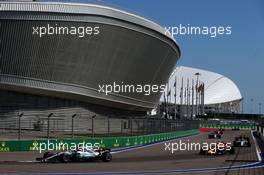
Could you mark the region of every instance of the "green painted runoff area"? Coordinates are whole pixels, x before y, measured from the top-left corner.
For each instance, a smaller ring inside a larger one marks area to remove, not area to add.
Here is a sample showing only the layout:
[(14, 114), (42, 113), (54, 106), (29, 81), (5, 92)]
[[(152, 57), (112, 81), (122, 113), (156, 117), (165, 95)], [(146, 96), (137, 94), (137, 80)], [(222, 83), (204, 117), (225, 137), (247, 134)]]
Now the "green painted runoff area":
[(231, 129), (255, 129), (255, 126), (253, 125), (247, 125), (231, 124), (200, 124), (200, 128), (216, 128)]

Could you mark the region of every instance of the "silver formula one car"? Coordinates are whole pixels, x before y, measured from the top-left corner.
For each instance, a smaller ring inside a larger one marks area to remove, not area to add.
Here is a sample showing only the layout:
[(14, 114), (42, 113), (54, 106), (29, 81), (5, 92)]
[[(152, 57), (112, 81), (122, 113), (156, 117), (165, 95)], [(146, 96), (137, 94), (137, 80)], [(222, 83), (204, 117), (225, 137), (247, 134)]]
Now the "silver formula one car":
[(233, 141), (233, 146), (236, 147), (251, 147), (250, 138), (243, 135), (240, 136), (235, 138), (235, 141)]
[(57, 153), (47, 152), (44, 153), (43, 157), (39, 158), (36, 158), (37, 161), (42, 162), (52, 163), (56, 163), (77, 162), (87, 162), (96, 160), (100, 160), (104, 162), (110, 162), (112, 159), (111, 150), (109, 149), (100, 148), (98, 149), (87, 149), (70, 151), (60, 152)]

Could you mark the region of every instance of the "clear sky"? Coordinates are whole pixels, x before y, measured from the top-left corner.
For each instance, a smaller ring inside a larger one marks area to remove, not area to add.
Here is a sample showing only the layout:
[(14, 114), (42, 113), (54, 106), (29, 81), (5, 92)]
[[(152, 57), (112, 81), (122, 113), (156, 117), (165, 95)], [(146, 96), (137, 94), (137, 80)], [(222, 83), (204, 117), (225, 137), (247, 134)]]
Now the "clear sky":
[[(205, 0), (116, 0), (104, 0), (100, 2), (108, 3), (118, 7), (129, 10), (143, 16), (147, 17), (164, 26), (179, 26), (179, 24), (197, 26), (232, 26), (232, 35), (224, 35), (214, 38), (208, 36), (180, 35), (175, 37), (180, 46), (182, 56), (177, 66), (181, 65), (204, 69), (216, 72), (226, 76), (233, 80), (238, 86), (244, 98), (244, 111), (249, 113), (251, 110), (251, 106), (253, 106), (253, 113), (259, 113), (259, 103), (262, 103), (262, 112), (264, 112), (264, 0), (223, 0), (219, 1)], [(75, 2), (92, 2), (88, 0), (69, 0)], [(253, 104), (249, 99), (254, 99)]]

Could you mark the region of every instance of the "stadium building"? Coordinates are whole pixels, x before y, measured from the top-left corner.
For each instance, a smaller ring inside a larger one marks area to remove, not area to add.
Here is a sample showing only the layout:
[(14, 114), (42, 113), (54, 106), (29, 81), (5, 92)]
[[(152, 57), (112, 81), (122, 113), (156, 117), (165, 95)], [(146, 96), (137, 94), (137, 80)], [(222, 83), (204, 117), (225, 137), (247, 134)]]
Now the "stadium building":
[(148, 96), (138, 93), (111, 93), (107, 95), (98, 91), (98, 85), (114, 84), (113, 82), (135, 85), (140, 84), (161, 85), (166, 83), (180, 55), (180, 50), (173, 37), (166, 33), (164, 28), (152, 21), (126, 11), (103, 5), (74, 3), (38, 2), (0, 2), (0, 108), (1, 112), (20, 111), (28, 109), (40, 110), (62, 108), (79, 107), (98, 112), (103, 113), (144, 115), (159, 103), (161, 93), (152, 93)]
[(170, 77), (167, 86), (166, 90), (160, 99), (161, 103), (159, 109), (162, 113), (167, 114), (171, 117), (181, 117), (192, 118), (198, 115), (202, 115), (210, 113), (240, 113), (240, 105), (242, 98), (240, 91), (234, 82), (228, 78), (220, 74), (200, 69), (188, 67), (181, 66), (176, 68)]

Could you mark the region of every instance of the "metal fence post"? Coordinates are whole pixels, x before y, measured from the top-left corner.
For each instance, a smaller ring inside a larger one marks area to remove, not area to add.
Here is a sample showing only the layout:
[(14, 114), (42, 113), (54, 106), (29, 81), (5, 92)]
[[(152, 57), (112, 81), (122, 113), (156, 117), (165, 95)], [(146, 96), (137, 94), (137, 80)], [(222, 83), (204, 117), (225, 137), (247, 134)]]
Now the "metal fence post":
[(145, 128), (146, 126), (145, 130), (145, 134), (148, 134), (148, 127), (149, 129), (148, 119), (145, 119)]
[(166, 127), (168, 118), (167, 118), (162, 122), (163, 124), (163, 132), (166, 132), (167, 130), (167, 128)]
[(147, 120), (148, 126), (147, 134), (148, 133), (149, 135), (152, 129), (152, 124), (151, 119), (149, 119)]
[(110, 119), (108, 115), (108, 136), (110, 136)]
[(145, 126), (144, 130), (144, 134), (147, 134), (148, 130), (147, 132), (148, 124), (147, 120), (148, 122), (147, 117), (144, 121), (144, 128)]
[(160, 132), (164, 131), (163, 130), (162, 121), (162, 119), (159, 119), (158, 122), (159, 122)]
[[(144, 119), (139, 119), (139, 126), (138, 129), (140, 135), (141, 133), (141, 135), (145, 133)], [(141, 124), (142, 124), (142, 125), (141, 126)]]
[(120, 127), (121, 135), (123, 135), (123, 121), (122, 118), (120, 122), (122, 123), (120, 123)]
[(149, 119), (147, 120), (148, 124), (147, 122), (148, 127), (147, 125), (148, 128), (147, 133), (149, 134), (152, 128), (150, 127), (152, 127), (151, 123), (151, 119)]
[(139, 119), (139, 120), (142, 124), (141, 128), (139, 128), (140, 130), (140, 134), (143, 134), (144, 136), (145, 132), (145, 119)]
[(75, 118), (77, 114), (73, 114), (72, 117), (72, 124), (71, 133), (71, 137), (74, 138), (74, 118)]
[(94, 118), (97, 116), (95, 115), (93, 116), (92, 117), (92, 137), (94, 137)]
[(151, 119), (151, 127), (150, 134), (156, 133), (157, 128), (155, 126), (155, 120), (153, 119)]
[(50, 135), (50, 118), (53, 114), (54, 113), (50, 113), (48, 116), (48, 121), (47, 125), (48, 123), (47, 130), (47, 139), (49, 139)]
[(131, 123), (130, 121), (131, 125), (131, 137), (133, 134), (133, 122), (132, 118), (130, 119)]
[(22, 139), (21, 138), (21, 118), (24, 114), (25, 113), (21, 113), (20, 115), (19, 113), (18, 120), (18, 140)]
[(153, 131), (152, 126), (152, 119), (149, 119), (148, 122), (149, 125), (148, 130), (148, 134), (152, 133), (150, 132)]

